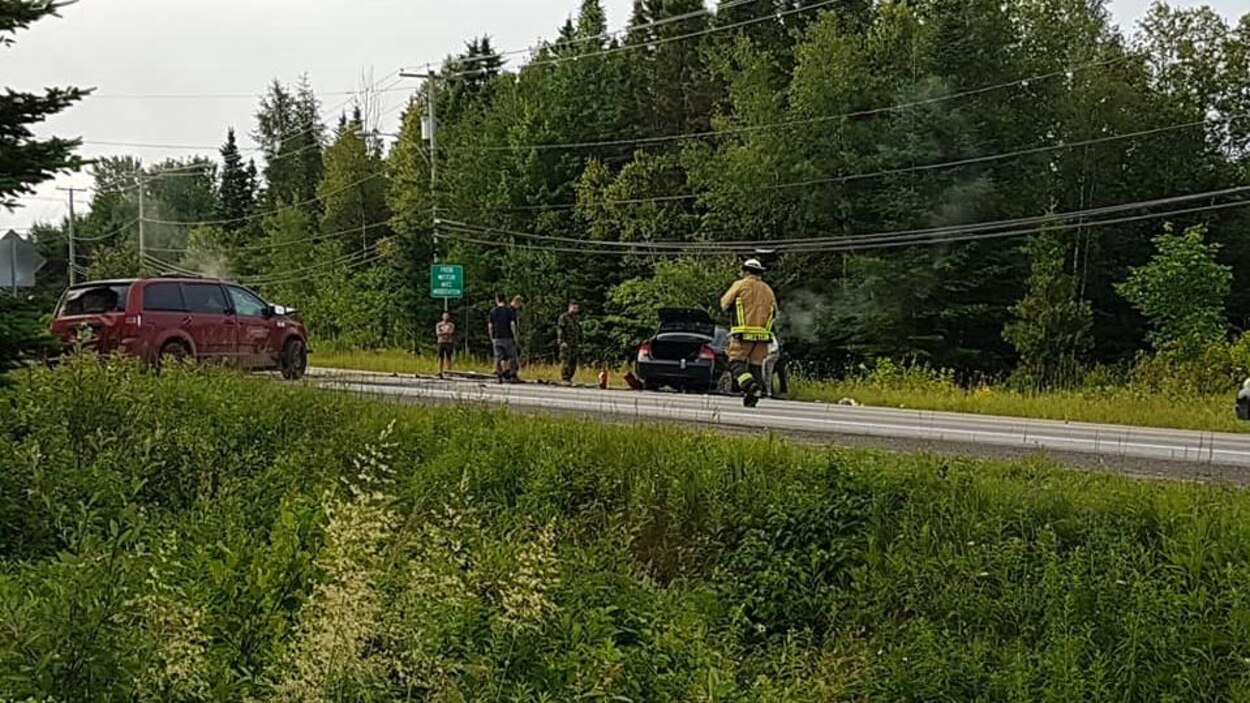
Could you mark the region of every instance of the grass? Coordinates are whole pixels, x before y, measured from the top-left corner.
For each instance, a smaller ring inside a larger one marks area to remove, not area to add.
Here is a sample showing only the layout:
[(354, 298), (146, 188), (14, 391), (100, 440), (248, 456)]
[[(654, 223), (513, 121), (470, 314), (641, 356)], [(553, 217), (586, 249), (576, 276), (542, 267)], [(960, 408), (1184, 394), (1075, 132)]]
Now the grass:
[(397, 405), (211, 369), (171, 369), (157, 379), (133, 366), (75, 358), (57, 370), (29, 369), (0, 403), (0, 643), (0, 696), (20, 700), (468, 701), (472, 700), (794, 701), (1246, 701), (1250, 690), (1250, 494), (1230, 488), (1069, 472), (1045, 463), (955, 459), (791, 444), (770, 438), (730, 438), (657, 426), (629, 427), (481, 410)]
[[(331, 350), (323, 352), (319, 351), (309, 359), (313, 365), (324, 368), (336, 368), (375, 372), (426, 375), (436, 375), (440, 368), (436, 357), (416, 354), (400, 350), (360, 351)], [(561, 380), (561, 365), (544, 363), (523, 364), (521, 375), (524, 379), (554, 382)], [(494, 374), (494, 360), (460, 354), (454, 359), (454, 371)], [(580, 384), (597, 385), (599, 369), (588, 365), (581, 365), (573, 381)], [(615, 380), (620, 383), (619, 374)]]
[[(1118, 386), (1085, 391), (1057, 391), (1031, 394), (990, 386), (968, 389), (935, 377), (903, 371), (890, 377), (836, 381), (796, 378), (791, 381), (791, 396), (798, 400), (833, 403), (849, 397), (862, 405), (1020, 417), (1221, 432), (1250, 432), (1250, 424), (1237, 421), (1232, 410), (1233, 396), (1176, 396)], [(381, 372), (425, 374), (437, 373), (437, 359), (398, 351), (319, 352), (313, 360), (317, 366)], [(558, 366), (537, 364), (524, 367), (523, 376), (536, 380), (557, 381), (561, 374)], [(486, 360), (457, 358), (457, 369), (491, 374), (493, 366)], [(590, 386), (597, 383), (597, 368), (580, 368), (576, 381)], [(613, 374), (614, 385), (621, 386), (619, 373)]]
[(851, 398), (864, 405), (1070, 421), (1220, 432), (1250, 432), (1250, 424), (1237, 421), (1233, 411), (1234, 393), (1227, 396), (1170, 396), (1127, 388), (1113, 388), (1085, 391), (1054, 391), (1027, 393), (989, 386), (968, 389), (952, 385), (932, 384), (911, 388), (890, 386), (863, 380), (843, 381), (801, 381), (795, 384), (795, 399), (833, 403), (843, 398)]

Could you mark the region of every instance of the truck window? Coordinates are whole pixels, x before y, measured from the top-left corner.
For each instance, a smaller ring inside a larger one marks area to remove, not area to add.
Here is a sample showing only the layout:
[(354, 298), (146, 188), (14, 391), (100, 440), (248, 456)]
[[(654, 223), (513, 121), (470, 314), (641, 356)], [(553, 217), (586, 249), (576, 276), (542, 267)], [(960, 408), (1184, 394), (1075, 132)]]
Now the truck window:
[(182, 312), (187, 310), (183, 297), (180, 284), (172, 282), (164, 282), (162, 283), (150, 283), (144, 287), (143, 303), (145, 311), (171, 311)]
[(58, 316), (93, 315), (125, 311), (130, 284), (116, 284), (74, 288), (67, 291), (58, 312)]
[(191, 312), (205, 314), (225, 314), (230, 308), (221, 285), (207, 283), (182, 283), (183, 293), (187, 306)]

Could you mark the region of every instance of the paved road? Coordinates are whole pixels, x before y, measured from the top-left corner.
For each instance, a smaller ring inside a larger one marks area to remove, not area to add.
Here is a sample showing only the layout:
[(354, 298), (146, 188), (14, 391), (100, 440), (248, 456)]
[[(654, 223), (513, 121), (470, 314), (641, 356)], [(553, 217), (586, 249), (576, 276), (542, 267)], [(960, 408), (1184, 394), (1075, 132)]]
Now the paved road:
[(756, 410), (746, 410), (738, 398), (556, 387), (536, 384), (506, 386), (461, 380), (457, 381), (316, 369), (309, 372), (318, 384), (350, 391), (416, 400), (501, 404), (517, 408), (578, 413), (589, 417), (671, 421), (737, 428), (765, 429), (804, 435), (858, 437), (889, 444), (902, 440), (923, 445), (982, 446), (1010, 452), (1037, 452), (1111, 460), (1136, 460), (1218, 468), (1202, 475), (1250, 480), (1250, 434), (1244, 435), (1038, 420), (966, 414), (764, 400)]

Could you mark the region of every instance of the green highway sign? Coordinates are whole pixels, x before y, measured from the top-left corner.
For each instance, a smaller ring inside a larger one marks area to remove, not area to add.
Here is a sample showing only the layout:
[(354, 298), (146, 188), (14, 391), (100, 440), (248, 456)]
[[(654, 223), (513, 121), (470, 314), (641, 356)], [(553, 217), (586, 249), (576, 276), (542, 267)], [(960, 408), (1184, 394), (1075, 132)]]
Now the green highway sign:
[(437, 265), (431, 265), (430, 277), (431, 297), (438, 299), (459, 299), (463, 297), (464, 291), (464, 270), (462, 265)]

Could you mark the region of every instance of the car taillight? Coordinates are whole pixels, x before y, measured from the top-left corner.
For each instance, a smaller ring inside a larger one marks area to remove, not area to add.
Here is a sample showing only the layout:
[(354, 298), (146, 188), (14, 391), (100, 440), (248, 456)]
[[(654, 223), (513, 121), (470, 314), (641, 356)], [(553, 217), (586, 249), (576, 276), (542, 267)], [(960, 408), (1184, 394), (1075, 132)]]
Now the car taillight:
[(699, 359), (704, 360), (714, 360), (716, 357), (716, 351), (710, 346), (704, 344), (699, 353)]
[(651, 353), (651, 346), (649, 342), (647, 342), (640, 345), (638, 349), (638, 361), (646, 361), (650, 359)]

